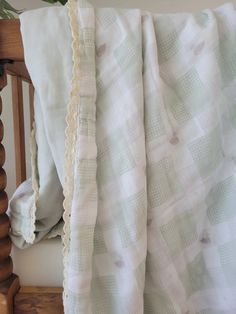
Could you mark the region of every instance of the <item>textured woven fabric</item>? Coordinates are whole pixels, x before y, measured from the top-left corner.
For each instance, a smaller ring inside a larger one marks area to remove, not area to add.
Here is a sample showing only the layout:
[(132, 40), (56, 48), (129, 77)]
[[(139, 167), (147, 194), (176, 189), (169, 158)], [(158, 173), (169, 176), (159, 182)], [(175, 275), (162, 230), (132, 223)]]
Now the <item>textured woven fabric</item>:
[[(65, 198), (64, 259), (65, 265), (64, 298), (65, 314), (236, 314), (236, 201), (236, 28), (236, 12), (233, 4), (227, 4), (214, 10), (204, 10), (197, 13), (157, 14), (135, 10), (125, 10), (109, 8), (95, 9), (85, 1), (70, 1), (68, 5), (72, 35), (72, 55), (66, 54), (63, 58), (73, 58), (74, 73), (70, 102), (67, 113), (66, 152), (66, 169), (73, 170), (65, 172)], [(34, 58), (27, 45), (28, 58)], [(61, 114), (65, 119), (65, 109)]]
[[(34, 107), (35, 105), (35, 121), (36, 143), (34, 143), (34, 137), (32, 137), (36, 155), (32, 160), (32, 179), (23, 183), (17, 190), (10, 201), (9, 208), (9, 212), (11, 219), (11, 237), (15, 245), (21, 248), (27, 247), (31, 244), (39, 241), (46, 236), (54, 236), (60, 234), (61, 219), (63, 212), (63, 192), (62, 187), (64, 180), (63, 174), (65, 131), (65, 119), (67, 104), (69, 97), (72, 64), (71, 49), (71, 31), (69, 25), (69, 21), (67, 8), (51, 8), (27, 11), (20, 15), (21, 29), (24, 47), (25, 61), (35, 88)], [(58, 37), (54, 30), (57, 30)], [(35, 192), (35, 187), (39, 189)], [(62, 59), (63, 54), (65, 58)]]

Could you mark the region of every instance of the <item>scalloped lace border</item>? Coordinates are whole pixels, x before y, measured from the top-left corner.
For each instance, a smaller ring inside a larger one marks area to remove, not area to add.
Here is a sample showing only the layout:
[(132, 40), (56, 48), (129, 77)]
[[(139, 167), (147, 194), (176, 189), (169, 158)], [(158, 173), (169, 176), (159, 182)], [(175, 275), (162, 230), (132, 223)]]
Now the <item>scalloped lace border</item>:
[(79, 62), (80, 64), (79, 47), (80, 43), (79, 36), (79, 23), (77, 15), (77, 4), (75, 0), (69, 0), (66, 6), (67, 6), (72, 36), (72, 58), (73, 64), (72, 73), (71, 88), (70, 97), (67, 109), (66, 121), (65, 140), (65, 153), (64, 172), (65, 176), (64, 187), (63, 191), (65, 199), (63, 204), (64, 208), (64, 212), (63, 216), (64, 224), (62, 239), (63, 245), (63, 253), (64, 275), (64, 279), (63, 283), (64, 291), (63, 298), (66, 298), (68, 296), (67, 291), (67, 264), (69, 251), (70, 241), (70, 216), (72, 203), (74, 184), (74, 178), (72, 174), (74, 173), (75, 153), (76, 139), (77, 120), (78, 110), (79, 92), (78, 88), (79, 76)]

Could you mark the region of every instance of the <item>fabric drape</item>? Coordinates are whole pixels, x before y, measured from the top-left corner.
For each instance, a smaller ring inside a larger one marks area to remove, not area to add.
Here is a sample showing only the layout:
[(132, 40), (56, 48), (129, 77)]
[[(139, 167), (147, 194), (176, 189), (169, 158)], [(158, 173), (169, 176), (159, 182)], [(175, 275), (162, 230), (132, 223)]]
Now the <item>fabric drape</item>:
[(136, 9), (95, 8), (86, 1), (69, 0), (67, 7), (42, 9), (23, 13), (21, 17), (22, 32), (27, 66), (40, 100), (44, 122), (45, 133), (57, 173), (64, 190), (64, 276), (64, 306), (66, 314), (236, 314), (236, 198), (236, 17), (234, 5), (229, 3), (212, 10), (207, 9), (196, 13), (157, 14)]

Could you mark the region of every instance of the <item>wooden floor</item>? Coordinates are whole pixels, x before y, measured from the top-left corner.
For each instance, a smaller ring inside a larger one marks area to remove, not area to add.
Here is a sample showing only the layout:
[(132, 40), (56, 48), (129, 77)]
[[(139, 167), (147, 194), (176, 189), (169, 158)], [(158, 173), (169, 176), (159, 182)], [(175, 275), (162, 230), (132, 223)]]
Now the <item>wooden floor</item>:
[(63, 289), (59, 288), (23, 287), (20, 291), (15, 298), (15, 303), (14, 314), (63, 314), (62, 294), (62, 290)]

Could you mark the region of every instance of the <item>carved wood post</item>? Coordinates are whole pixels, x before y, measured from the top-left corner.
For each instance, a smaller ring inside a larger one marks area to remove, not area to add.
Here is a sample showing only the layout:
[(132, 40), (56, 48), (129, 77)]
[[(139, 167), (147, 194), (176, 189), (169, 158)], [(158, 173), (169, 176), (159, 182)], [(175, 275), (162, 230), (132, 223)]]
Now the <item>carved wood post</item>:
[[(5, 150), (2, 144), (4, 129), (3, 123), (0, 119), (0, 314), (9, 314), (13, 313), (13, 300), (15, 295), (20, 288), (19, 281), (18, 277), (13, 273), (13, 265), (12, 260), (10, 256), (11, 248), (11, 240), (9, 236), (10, 227), (10, 223), (9, 218), (6, 213), (8, 206), (8, 199), (7, 195), (5, 191), (7, 180), (6, 174), (3, 167), (5, 160)], [(0, 77), (0, 92), (7, 84), (7, 80), (6, 75), (4, 71)], [(2, 99), (0, 95), (0, 115), (2, 111)]]

